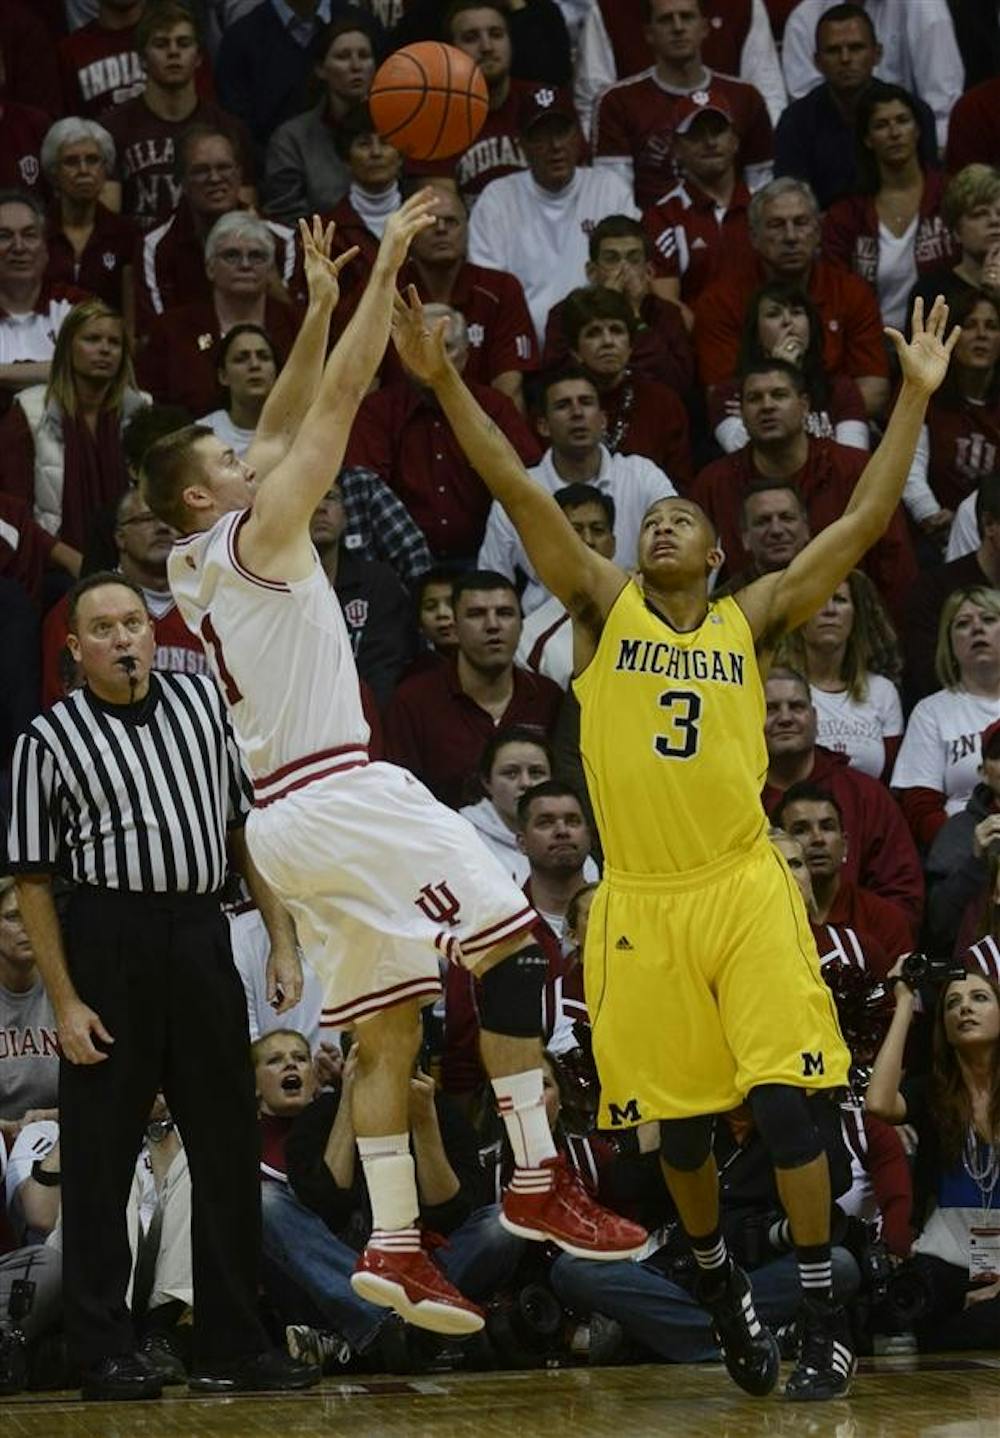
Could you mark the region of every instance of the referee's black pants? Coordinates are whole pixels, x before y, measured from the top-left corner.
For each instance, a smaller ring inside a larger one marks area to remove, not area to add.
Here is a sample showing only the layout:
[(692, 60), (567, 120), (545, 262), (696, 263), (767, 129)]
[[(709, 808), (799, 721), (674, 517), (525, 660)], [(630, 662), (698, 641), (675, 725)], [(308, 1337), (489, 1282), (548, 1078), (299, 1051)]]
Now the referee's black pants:
[(161, 1087), (184, 1142), (192, 1183), (192, 1239), (195, 1364), (204, 1369), (269, 1347), (257, 1310), (260, 1246), (259, 1136), (244, 990), (232, 960), (228, 924), (214, 896), (129, 895), (96, 888), (80, 888), (70, 903), (66, 954), (78, 997), (98, 1014), (114, 1041), (104, 1062), (86, 1066), (60, 1062), (60, 1106), (65, 1320), (70, 1347), (83, 1366), (135, 1350), (136, 1337), (125, 1299), (131, 1267), (126, 1208), (137, 1157), (155, 1095)]

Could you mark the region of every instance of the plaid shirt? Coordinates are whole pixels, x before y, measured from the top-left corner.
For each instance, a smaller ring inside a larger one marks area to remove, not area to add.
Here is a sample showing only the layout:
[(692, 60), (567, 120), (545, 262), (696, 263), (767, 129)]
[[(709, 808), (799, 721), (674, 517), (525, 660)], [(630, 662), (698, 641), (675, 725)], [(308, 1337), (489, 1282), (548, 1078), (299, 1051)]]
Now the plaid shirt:
[(346, 548), (367, 558), (381, 560), (391, 565), (408, 587), (412, 587), (420, 576), (432, 567), (432, 557), (423, 534), (401, 501), (374, 471), (360, 467), (346, 467), (339, 475), (346, 519), (344, 543)]

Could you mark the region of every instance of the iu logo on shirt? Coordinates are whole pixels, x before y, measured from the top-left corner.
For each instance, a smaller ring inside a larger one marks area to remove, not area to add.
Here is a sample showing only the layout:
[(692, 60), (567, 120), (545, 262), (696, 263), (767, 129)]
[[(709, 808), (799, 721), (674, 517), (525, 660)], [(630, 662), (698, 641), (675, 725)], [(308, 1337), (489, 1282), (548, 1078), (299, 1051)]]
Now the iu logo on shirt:
[(452, 892), (446, 881), (442, 880), (437, 883), (423, 885), (414, 902), (432, 922), (453, 927), (459, 924), (460, 902)]

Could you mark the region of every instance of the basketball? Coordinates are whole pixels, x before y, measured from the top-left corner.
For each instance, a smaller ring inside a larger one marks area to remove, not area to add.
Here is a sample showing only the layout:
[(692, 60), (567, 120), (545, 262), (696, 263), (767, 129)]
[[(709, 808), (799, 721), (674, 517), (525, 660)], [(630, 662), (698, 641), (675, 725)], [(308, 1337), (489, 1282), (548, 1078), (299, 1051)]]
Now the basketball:
[(470, 146), (484, 124), (488, 111), (487, 85), (479, 66), (464, 52), (443, 43), (429, 41), (409, 45), (390, 55), (375, 74), (369, 97), (369, 107), (375, 127), (382, 138), (407, 157), (420, 160), (439, 160), (458, 154)]

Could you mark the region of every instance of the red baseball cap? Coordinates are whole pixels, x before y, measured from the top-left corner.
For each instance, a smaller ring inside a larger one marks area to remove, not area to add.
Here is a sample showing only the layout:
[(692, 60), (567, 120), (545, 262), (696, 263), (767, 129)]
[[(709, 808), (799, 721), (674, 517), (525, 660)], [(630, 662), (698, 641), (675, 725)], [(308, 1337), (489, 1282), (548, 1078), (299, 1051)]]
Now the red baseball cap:
[(716, 99), (708, 91), (695, 91), (681, 101), (677, 111), (677, 117), (674, 127), (675, 133), (679, 135), (687, 134), (694, 122), (701, 116), (713, 113), (721, 116), (728, 125), (733, 126), (732, 115), (722, 102)]
[(981, 753), (984, 758), (997, 756), (989, 751), (996, 747), (996, 743), (1000, 738), (1000, 719), (994, 721), (981, 732)]

